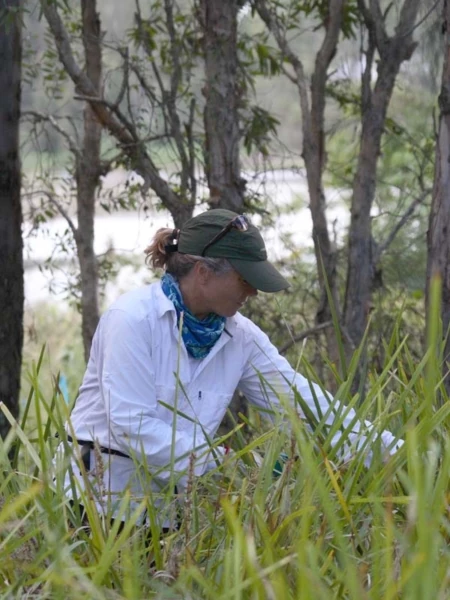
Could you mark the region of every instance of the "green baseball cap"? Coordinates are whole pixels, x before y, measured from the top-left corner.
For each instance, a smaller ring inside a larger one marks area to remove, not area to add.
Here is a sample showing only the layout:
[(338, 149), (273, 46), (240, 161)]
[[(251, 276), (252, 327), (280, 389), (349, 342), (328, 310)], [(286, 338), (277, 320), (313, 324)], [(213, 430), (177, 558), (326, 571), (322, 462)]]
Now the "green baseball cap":
[[(258, 229), (253, 225), (246, 218), (226, 209), (211, 209), (188, 220), (181, 229), (178, 240), (178, 253), (215, 258), (226, 258), (237, 272), (255, 289), (265, 292), (276, 292), (288, 288), (290, 284), (267, 259), (267, 254), (264, 241)], [(240, 223), (244, 223), (245, 230), (239, 227)]]

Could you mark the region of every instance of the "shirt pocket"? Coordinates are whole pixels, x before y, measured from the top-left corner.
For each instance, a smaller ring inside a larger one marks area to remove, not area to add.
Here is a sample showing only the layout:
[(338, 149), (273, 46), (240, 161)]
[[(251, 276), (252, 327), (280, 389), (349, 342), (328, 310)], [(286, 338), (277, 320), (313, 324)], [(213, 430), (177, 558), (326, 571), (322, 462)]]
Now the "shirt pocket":
[(158, 418), (171, 425), (176, 424), (176, 429), (201, 433), (212, 437), (216, 432), (232, 399), (232, 394), (220, 393), (214, 390), (207, 389), (183, 390), (178, 388), (160, 385), (156, 387)]
[(213, 436), (216, 432), (224, 416), (232, 398), (232, 394), (220, 393), (213, 390), (204, 389), (198, 390), (191, 402), (192, 407), (192, 411), (196, 413), (197, 421), (209, 436)]

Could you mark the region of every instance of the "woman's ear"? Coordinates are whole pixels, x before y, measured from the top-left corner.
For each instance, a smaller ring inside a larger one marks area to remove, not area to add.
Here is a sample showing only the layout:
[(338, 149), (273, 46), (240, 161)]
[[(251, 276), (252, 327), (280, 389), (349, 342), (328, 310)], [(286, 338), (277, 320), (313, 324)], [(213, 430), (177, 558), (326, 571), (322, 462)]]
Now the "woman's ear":
[(202, 261), (197, 261), (194, 266), (193, 271), (198, 283), (203, 284), (207, 284), (210, 279), (213, 273)]

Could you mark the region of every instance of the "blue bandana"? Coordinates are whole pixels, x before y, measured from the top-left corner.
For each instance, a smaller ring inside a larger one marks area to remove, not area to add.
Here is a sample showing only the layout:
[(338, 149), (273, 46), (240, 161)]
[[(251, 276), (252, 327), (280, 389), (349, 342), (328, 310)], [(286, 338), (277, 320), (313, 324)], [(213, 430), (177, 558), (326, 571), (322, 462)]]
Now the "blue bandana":
[(177, 323), (179, 327), (181, 313), (183, 313), (183, 325), (181, 335), (186, 348), (191, 357), (197, 359), (201, 359), (208, 355), (210, 351), (221, 335), (224, 329), (226, 319), (214, 313), (210, 313), (205, 319), (200, 320), (191, 313), (184, 303), (178, 283), (171, 274), (166, 273), (161, 280), (161, 286), (164, 293), (168, 299), (172, 301), (175, 307), (177, 315)]

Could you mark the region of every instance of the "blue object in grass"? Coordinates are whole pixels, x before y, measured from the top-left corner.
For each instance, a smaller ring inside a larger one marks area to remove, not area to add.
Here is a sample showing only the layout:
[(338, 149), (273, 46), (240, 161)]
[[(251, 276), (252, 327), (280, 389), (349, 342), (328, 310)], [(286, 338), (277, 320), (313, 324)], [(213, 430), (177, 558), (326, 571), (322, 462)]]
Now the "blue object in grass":
[(69, 404), (69, 395), (68, 384), (67, 379), (65, 375), (61, 373), (59, 376), (59, 380), (58, 385), (60, 391), (66, 403)]
[(273, 468), (273, 472), (272, 473), (274, 478), (278, 478), (282, 473), (284, 468), (284, 466), (288, 459), (288, 455), (284, 452), (279, 455), (279, 456)]

